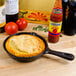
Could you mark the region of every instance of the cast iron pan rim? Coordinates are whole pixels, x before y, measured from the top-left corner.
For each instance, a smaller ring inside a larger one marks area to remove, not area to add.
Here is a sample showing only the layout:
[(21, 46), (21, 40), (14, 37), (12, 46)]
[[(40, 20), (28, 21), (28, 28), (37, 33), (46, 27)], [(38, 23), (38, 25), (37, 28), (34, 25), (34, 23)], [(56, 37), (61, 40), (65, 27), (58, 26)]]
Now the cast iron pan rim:
[[(3, 44), (4, 49), (9, 55), (15, 59), (31, 59), (29, 58), (33, 59), (31, 58), (37, 58), (41, 56), (46, 53), (46, 49), (48, 48), (48, 45), (44, 38), (37, 34), (38, 33), (30, 32), (21, 32), (19, 33), (18, 33), (11, 35), (5, 39), (4, 43)], [(21, 35), (22, 34), (28, 34), (36, 36), (43, 40), (45, 44), (45, 48), (43, 52), (40, 54), (36, 56), (30, 57), (19, 57), (15, 56), (8, 52), (5, 46), (6, 41), (11, 37), (17, 35)]]

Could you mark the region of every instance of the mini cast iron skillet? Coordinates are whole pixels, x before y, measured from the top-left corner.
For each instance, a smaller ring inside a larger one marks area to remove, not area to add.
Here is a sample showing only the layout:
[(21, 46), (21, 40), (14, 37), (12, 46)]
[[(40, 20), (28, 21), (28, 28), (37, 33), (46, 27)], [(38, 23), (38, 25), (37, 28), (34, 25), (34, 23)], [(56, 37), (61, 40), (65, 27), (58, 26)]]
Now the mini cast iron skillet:
[[(54, 51), (48, 48), (48, 45), (45, 39), (37, 34), (33, 32), (24, 32), (20, 33), (14, 34), (10, 36), (5, 40), (3, 45), (5, 50), (12, 58), (17, 60), (18, 61), (26, 62), (30, 62), (36, 59), (45, 54), (51, 54), (62, 58), (72, 61), (70, 60), (74, 60), (74, 55), (67, 53)], [(17, 35), (21, 35), (22, 34), (30, 34), (38, 37), (44, 41), (46, 47), (45, 47), (44, 51), (40, 54), (36, 56), (30, 57), (17, 57), (8, 52), (5, 46), (6, 41), (12, 36)]]

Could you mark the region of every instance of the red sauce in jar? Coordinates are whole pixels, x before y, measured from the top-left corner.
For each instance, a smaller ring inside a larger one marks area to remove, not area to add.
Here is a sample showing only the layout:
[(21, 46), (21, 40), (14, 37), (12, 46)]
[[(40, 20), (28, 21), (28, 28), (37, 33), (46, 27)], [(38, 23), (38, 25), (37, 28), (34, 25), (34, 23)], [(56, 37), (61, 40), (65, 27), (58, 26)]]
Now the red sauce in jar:
[(55, 43), (59, 41), (59, 38), (61, 30), (62, 24), (63, 14), (62, 5), (62, 1), (60, 0), (56, 0), (55, 5), (52, 12), (49, 23), (49, 34), (48, 38), (49, 42)]

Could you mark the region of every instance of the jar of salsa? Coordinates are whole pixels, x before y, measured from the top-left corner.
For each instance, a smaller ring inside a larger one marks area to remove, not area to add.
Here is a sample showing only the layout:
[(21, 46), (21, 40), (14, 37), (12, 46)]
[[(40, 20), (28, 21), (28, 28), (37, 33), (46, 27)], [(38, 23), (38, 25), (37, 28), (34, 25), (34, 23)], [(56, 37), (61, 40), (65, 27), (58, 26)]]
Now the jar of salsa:
[(62, 0), (56, 0), (55, 5), (53, 9), (52, 13), (50, 17), (49, 26), (49, 33), (48, 38), (49, 42), (55, 43), (59, 41), (59, 39), (61, 31), (62, 24), (63, 16), (62, 4)]

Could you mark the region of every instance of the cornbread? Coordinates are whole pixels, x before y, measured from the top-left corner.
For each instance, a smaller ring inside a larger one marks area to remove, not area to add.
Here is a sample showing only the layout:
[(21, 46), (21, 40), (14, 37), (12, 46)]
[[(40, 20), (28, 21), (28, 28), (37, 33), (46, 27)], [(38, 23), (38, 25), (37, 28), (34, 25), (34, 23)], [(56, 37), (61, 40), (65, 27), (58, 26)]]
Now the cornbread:
[(27, 34), (21, 34), (23, 35), (19, 35), (13, 36), (11, 37), (7, 40), (5, 45), (8, 52), (15, 56), (20, 57), (29, 57), (36, 56), (40, 54), (44, 51), (45, 47), (45, 45), (43, 41), (44, 40), (42, 40), (39, 38), (35, 36)]

